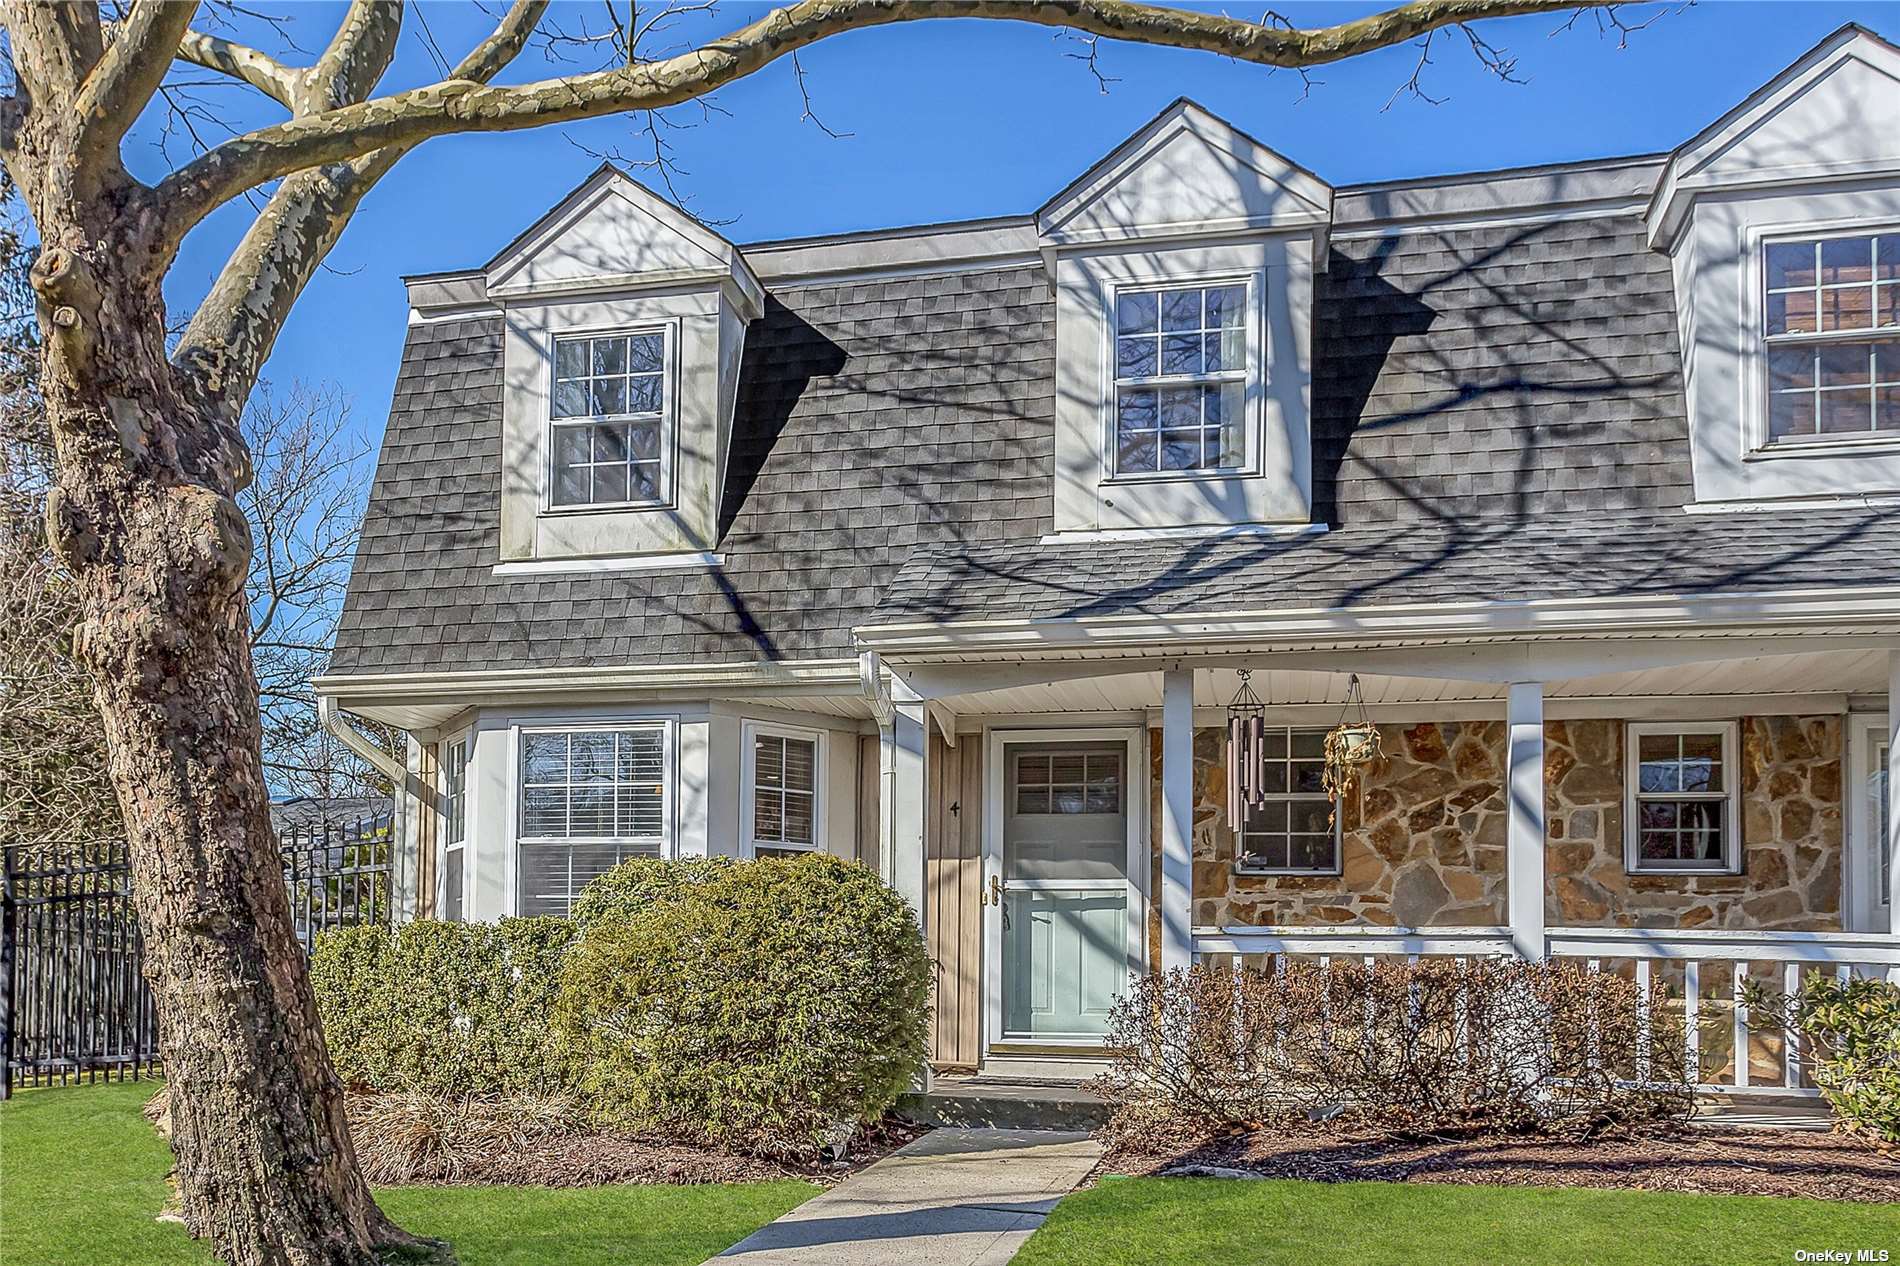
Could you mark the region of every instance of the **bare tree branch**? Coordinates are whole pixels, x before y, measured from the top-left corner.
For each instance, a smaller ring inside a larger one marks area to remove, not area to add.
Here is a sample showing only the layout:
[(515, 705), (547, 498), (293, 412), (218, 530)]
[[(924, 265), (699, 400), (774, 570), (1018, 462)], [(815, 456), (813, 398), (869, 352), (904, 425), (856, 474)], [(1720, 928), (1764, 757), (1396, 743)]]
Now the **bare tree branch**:
[(181, 40), (177, 52), (178, 59), (223, 74), (248, 84), (288, 108), (292, 107), (307, 71), (287, 66), (256, 49), (195, 30), (187, 30)]
[(268, 127), (225, 143), (165, 178), (157, 189), (165, 220), (164, 244), (174, 244), (208, 212), (248, 188), (320, 164), (349, 160), (390, 145), (409, 145), (450, 133), (507, 131), (674, 104), (700, 96), (820, 40), (851, 30), (925, 19), (983, 17), (1073, 28), (1086, 34), (1220, 53), (1257, 64), (1288, 67), (1326, 63), (1412, 39), (1434, 29), (1480, 18), (1577, 7), (1568, 0), (1417, 0), (1371, 16), (1325, 28), (1295, 30), (1128, 0), (1042, 0), (1021, 4), (1002, 0), (800, 0), (722, 38), (669, 59), (527, 84), (490, 88), (457, 78)]
[(81, 88), (72, 107), (80, 122), (75, 148), (81, 171), (96, 175), (118, 168), (117, 145), (162, 84), (196, 9), (196, 0), (138, 0), (127, 19), (115, 27), (115, 36)]
[[(193, 368), (207, 387), (242, 402), (256, 379), (291, 308), (353, 216), (362, 199), (410, 147), (400, 146), (293, 175), (282, 183), (226, 263), (206, 300), (200, 305), (173, 354), (174, 363)], [(547, 6), (547, 0), (516, 0), (486, 39), (464, 58), (454, 71), (458, 79), (485, 83), (520, 54)], [(397, 17), (390, 17), (385, 38), (393, 50)], [(358, 85), (359, 93), (373, 88), (373, 79)]]
[(360, 102), (375, 86), (393, 58), (404, 12), (401, 0), (353, 0), (331, 42), (305, 76), (293, 112), (301, 116)]

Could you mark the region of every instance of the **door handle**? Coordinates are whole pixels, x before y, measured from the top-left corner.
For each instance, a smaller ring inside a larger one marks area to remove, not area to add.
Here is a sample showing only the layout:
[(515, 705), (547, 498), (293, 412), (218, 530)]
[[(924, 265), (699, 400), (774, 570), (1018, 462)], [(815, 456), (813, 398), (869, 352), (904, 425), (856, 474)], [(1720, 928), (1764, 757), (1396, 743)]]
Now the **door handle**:
[(992, 874), (989, 879), (986, 899), (988, 903), (1002, 906), (1002, 893), (1000, 876)]

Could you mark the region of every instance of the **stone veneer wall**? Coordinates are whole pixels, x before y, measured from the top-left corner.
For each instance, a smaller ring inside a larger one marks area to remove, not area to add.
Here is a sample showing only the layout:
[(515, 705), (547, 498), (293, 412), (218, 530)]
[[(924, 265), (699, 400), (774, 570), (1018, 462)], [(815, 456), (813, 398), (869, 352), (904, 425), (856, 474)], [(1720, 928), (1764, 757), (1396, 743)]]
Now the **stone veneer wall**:
[[(1623, 722), (1611, 720), (1555, 721), (1546, 725), (1547, 917), (1552, 925), (1833, 929), (1839, 926), (1843, 831), (1841, 790), (1843, 730), (1839, 717), (1768, 717), (1741, 721), (1744, 874), (1733, 876), (1628, 876), (1623, 866)], [(1341, 876), (1262, 876), (1234, 871), (1234, 835), (1225, 823), (1223, 732), (1206, 728), (1195, 733), (1193, 916), (1196, 925), (1337, 924), (1360, 922), (1389, 926), (1475, 926), (1504, 924), (1506, 806), (1501, 782), (1505, 726), (1493, 720), (1380, 727), (1386, 757), (1368, 770), (1344, 805)], [(1152, 735), (1151, 822), (1155, 824), (1154, 888), (1158, 892), (1159, 732)]]

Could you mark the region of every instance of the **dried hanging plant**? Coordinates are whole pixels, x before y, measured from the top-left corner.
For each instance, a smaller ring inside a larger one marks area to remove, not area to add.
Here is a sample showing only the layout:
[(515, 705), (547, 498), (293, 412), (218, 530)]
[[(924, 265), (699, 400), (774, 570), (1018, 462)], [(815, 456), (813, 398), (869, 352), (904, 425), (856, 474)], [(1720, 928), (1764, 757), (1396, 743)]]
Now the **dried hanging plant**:
[(1343, 797), (1353, 784), (1363, 766), (1383, 757), (1382, 741), (1378, 727), (1371, 722), (1364, 706), (1359, 678), (1354, 673), (1349, 680), (1347, 695), (1339, 722), (1326, 735), (1323, 748), (1324, 759), (1323, 786), (1334, 806), (1334, 818)]

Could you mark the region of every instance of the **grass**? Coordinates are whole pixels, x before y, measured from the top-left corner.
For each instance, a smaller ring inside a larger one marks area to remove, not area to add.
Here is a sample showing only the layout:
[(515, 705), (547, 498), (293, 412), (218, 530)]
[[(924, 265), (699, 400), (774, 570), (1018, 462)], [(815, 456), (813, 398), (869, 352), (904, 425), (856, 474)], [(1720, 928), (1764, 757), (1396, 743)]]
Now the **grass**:
[(1886, 1249), (1892, 1262), (1900, 1262), (1900, 1206), (1741, 1196), (1379, 1183), (1320, 1184), (1294, 1181), (1122, 1178), (1067, 1196), (1015, 1260), (1017, 1266), (1218, 1263), (1222, 1266), (1305, 1266), (1330, 1261), (1362, 1266), (1512, 1266), (1527, 1262), (1566, 1266), (1741, 1266), (1793, 1262), (1797, 1249)]
[[(11, 1266), (122, 1262), (167, 1266), (211, 1266), (214, 1257), (175, 1225), (153, 1220), (166, 1199), (170, 1152), (137, 1114), (156, 1086), (148, 1082), (25, 1090), (0, 1107), (0, 1263)], [(376, 1193), (396, 1221), (414, 1231), (451, 1240), (463, 1266), (694, 1266), (810, 1197), (817, 1188), (801, 1181), (687, 1187), (617, 1186), (567, 1190), (519, 1188), (396, 1188)]]

